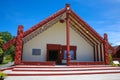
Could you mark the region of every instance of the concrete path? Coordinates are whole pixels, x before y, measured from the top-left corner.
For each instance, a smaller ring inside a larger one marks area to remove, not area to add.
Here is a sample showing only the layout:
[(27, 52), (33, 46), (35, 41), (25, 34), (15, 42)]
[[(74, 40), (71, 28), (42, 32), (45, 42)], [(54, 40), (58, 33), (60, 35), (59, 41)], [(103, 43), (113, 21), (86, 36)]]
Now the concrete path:
[(85, 75), (74, 75), (60, 76), (9, 76), (4, 80), (120, 80), (120, 73), (116, 74), (99, 74)]
[(10, 67), (14, 65), (14, 62), (10, 62), (6, 64), (0, 66), (0, 69), (6, 68)]

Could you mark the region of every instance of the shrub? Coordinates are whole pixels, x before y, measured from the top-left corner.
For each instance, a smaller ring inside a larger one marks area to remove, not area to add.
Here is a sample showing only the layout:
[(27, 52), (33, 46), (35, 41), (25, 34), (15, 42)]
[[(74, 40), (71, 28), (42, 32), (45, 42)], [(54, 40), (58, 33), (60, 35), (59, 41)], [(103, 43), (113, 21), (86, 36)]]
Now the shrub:
[(7, 77), (7, 74), (2, 72), (0, 72), (0, 80), (5, 80), (3, 79)]

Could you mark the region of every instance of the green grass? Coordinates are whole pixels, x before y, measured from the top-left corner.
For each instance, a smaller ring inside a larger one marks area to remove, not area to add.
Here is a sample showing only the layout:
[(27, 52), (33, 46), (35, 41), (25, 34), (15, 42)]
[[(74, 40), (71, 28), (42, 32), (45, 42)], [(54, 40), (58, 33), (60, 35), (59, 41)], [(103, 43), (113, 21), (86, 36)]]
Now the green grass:
[(12, 59), (10, 55), (6, 55), (5, 57), (4, 55), (3, 63), (1, 64), (0, 65), (1, 66), (10, 62), (12, 62)]

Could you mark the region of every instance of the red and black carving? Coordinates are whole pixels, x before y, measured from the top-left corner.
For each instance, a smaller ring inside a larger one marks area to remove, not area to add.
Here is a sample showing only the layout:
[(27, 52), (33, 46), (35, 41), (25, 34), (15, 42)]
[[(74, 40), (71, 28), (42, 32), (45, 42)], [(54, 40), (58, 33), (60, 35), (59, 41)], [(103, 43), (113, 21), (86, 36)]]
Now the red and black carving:
[(15, 60), (15, 64), (21, 64), (22, 60), (21, 62), (22, 57), (23, 45), (23, 27), (24, 26), (20, 25), (18, 27), (18, 32), (16, 42), (16, 47)]

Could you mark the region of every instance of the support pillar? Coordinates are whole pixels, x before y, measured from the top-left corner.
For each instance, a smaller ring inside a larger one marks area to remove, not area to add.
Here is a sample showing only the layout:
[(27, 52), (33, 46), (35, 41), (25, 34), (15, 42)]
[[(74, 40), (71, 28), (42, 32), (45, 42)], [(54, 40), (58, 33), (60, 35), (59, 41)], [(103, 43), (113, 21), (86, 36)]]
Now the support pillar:
[(101, 53), (100, 44), (98, 44), (98, 60), (100, 63), (101, 59)]
[(108, 50), (109, 45), (108, 44), (108, 37), (106, 33), (104, 35), (104, 53), (105, 57), (104, 55), (105, 59), (105, 63), (108, 64), (110, 63), (109, 55)]
[(16, 42), (16, 46), (15, 59), (15, 65), (21, 64), (22, 60), (22, 56), (23, 48), (23, 39), (22, 41), (23, 37), (23, 27), (24, 26), (20, 25), (18, 26), (18, 30)]
[(70, 59), (70, 21), (69, 17), (70, 13), (70, 5), (68, 4), (66, 4), (66, 39), (67, 51), (67, 65), (69, 65)]
[(104, 43), (102, 43), (102, 61), (105, 61), (104, 54)]
[(96, 63), (97, 59), (97, 55), (96, 44), (94, 47), (94, 60)]

